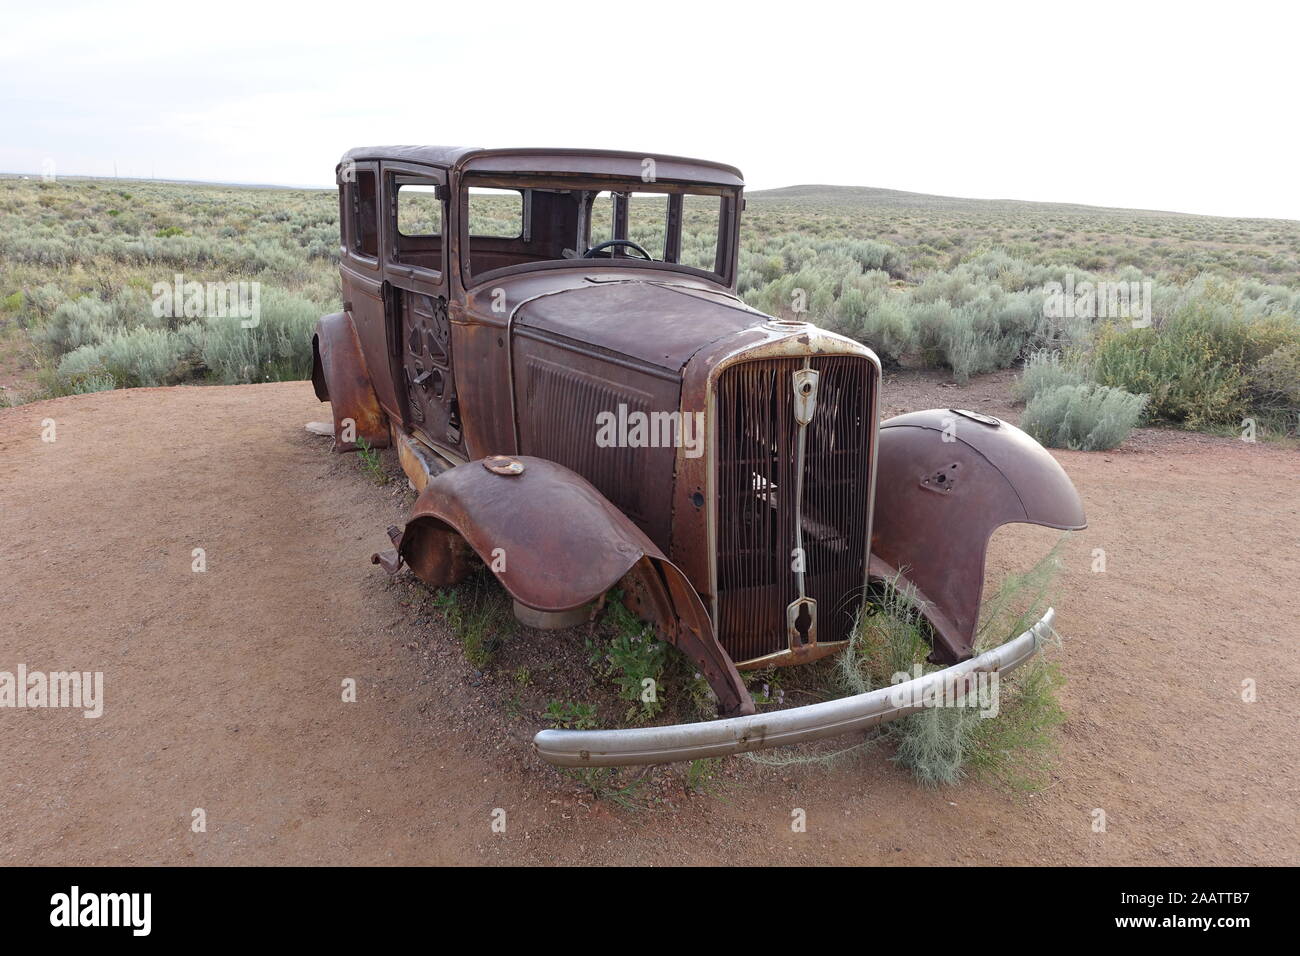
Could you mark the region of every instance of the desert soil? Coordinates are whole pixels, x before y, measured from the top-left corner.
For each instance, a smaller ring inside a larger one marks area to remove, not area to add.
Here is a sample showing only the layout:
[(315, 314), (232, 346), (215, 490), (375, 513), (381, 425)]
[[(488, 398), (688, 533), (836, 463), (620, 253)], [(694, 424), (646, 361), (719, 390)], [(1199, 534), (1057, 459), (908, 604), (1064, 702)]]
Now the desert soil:
[[(103, 671), (106, 702), (98, 720), (67, 709), (0, 709), (0, 864), (542, 863), (607, 864), (922, 863), (1300, 863), (1299, 798), (1300, 455), (1288, 449), (1221, 438), (1144, 430), (1114, 453), (1055, 452), (1083, 495), (1091, 525), (1068, 542), (1058, 613), (1067, 718), (1050, 787), (1032, 795), (977, 781), (925, 791), (882, 750), (845, 765), (771, 768), (732, 758), (706, 793), (680, 792), (647, 811), (588, 796), (577, 782), (541, 764), (527, 745), (538, 716), (487, 713), (483, 675), (467, 665), (445, 623), (412, 608), (411, 588), (368, 562), (411, 498), (399, 483), (378, 487), (351, 456), (333, 456), (302, 424), (328, 416), (306, 383), (131, 390), (71, 397), (0, 411), (0, 669)], [(887, 384), (890, 411), (953, 404), (1015, 417), (996, 375), (961, 390), (918, 375)], [(1011, 526), (995, 535), (989, 578), (1032, 563), (1057, 537), (1044, 529)], [(791, 832), (792, 809), (806, 810), (807, 832)], [(343, 679), (357, 680), (357, 702), (342, 702)], [(193, 548), (205, 549), (206, 572), (193, 572)], [(195, 808), (205, 811), (207, 832), (192, 832)], [(1093, 832), (1094, 809), (1106, 811), (1106, 832)], [(506, 832), (491, 829), (496, 808), (506, 811)], [(42, 441), (43, 420), (54, 420), (56, 441)], [(1094, 549), (1105, 550), (1105, 572), (1093, 571)], [(1242, 701), (1246, 680), (1255, 681), (1257, 700)]]

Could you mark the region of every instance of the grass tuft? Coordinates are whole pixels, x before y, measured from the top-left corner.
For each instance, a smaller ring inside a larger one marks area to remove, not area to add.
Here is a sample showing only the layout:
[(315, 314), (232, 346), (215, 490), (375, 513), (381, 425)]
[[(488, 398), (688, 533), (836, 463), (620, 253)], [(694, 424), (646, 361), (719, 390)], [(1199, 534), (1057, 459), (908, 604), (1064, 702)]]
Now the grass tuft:
[(371, 446), (365, 438), (358, 436), (357, 445), (357, 459), (362, 468), (376, 484), (381, 486), (389, 483), (389, 477), (384, 468), (382, 458), (379, 452)]
[[(1032, 791), (1047, 785), (1055, 756), (1055, 729), (1066, 717), (1055, 695), (1063, 682), (1056, 664), (1039, 654), (1032, 662), (1000, 680), (997, 716), (983, 717), (978, 707), (929, 707), (885, 725), (862, 742), (829, 752), (813, 752), (803, 749), (748, 753), (746, 757), (765, 766), (834, 765), (882, 741), (894, 744), (894, 759), (923, 786), (953, 785), (972, 774), (1001, 786)], [(834, 696), (862, 693), (890, 685), (895, 672), (911, 673), (919, 664), (925, 673), (938, 669), (926, 662), (931, 649), (929, 632), (915, 597), (895, 580), (878, 586), (870, 595), (850, 641), (831, 671), (827, 691)], [(1044, 612), (1067, 537), (1063, 537), (1035, 566), (1023, 574), (1009, 575), (986, 604), (976, 642), (977, 653), (988, 650), (1024, 632)]]
[(481, 568), (454, 587), (439, 589), (435, 596), (434, 603), (460, 641), (466, 660), (478, 670), (484, 670), (491, 666), (502, 643), (514, 633), (514, 619), (509, 596), (487, 568)]
[(630, 722), (644, 723), (656, 717), (663, 709), (664, 675), (670, 660), (670, 646), (657, 638), (653, 626), (641, 621), (623, 604), (621, 591), (611, 591), (606, 604), (606, 621), (615, 631), (610, 639), (596, 634), (587, 639), (587, 650), (591, 665), (598, 675), (613, 682), (619, 697), (630, 704), (625, 718)]

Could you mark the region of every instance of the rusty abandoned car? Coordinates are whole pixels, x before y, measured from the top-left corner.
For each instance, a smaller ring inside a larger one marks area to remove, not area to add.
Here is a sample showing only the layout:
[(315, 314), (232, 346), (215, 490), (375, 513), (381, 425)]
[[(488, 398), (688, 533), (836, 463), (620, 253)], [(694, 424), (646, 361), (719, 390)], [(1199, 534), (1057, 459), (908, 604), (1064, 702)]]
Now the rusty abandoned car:
[(988, 541), (995, 528), (1014, 521), (1072, 530), (1085, 526), (1082, 504), (1065, 472), (1040, 445), (1007, 422), (955, 408), (920, 411), (878, 422), (880, 362), (866, 346), (808, 323), (769, 316), (745, 305), (736, 292), (743, 177), (734, 167), (712, 162), (607, 151), (383, 147), (350, 150), (339, 165), (343, 312), (321, 318), (315, 334), (313, 381), (318, 398), (331, 402), (336, 451), (393, 445), (419, 495), (404, 529), (389, 529), (395, 547), (374, 557), (394, 574), (404, 565), (430, 586), (454, 585), (483, 561), (513, 598), (518, 618), (533, 627), (561, 627), (585, 618), (611, 588), (693, 663), (717, 696), (719, 719), (694, 724), (607, 730), (541, 730), (533, 742), (546, 761), (572, 766), (660, 763), (783, 745), (864, 728), (917, 709), (909, 685), (758, 715), (739, 670), (812, 661), (845, 647), (871, 581), (898, 580), (913, 592), (933, 632), (933, 662), (950, 666), (915, 679), (921, 684), (1014, 667), (1032, 656), (1052, 622), (1051, 610), (1026, 633), (982, 655), (974, 647)]

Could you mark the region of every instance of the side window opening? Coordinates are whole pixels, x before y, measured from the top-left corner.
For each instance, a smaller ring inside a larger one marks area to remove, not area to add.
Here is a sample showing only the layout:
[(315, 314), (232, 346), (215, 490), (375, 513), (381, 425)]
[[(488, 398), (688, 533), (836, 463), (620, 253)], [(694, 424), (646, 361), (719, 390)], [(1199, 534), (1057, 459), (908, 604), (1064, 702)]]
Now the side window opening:
[(440, 197), (438, 185), (425, 178), (394, 176), (392, 184), (395, 191), (394, 202), (396, 217), (395, 242), (393, 257), (397, 262), (440, 273), (442, 269), (443, 232), (444, 228), (444, 200)]
[(373, 171), (357, 170), (355, 183), (352, 184), (353, 201), (352, 232), (353, 249), (357, 254), (372, 258), (378, 258), (378, 212), (376, 175)]

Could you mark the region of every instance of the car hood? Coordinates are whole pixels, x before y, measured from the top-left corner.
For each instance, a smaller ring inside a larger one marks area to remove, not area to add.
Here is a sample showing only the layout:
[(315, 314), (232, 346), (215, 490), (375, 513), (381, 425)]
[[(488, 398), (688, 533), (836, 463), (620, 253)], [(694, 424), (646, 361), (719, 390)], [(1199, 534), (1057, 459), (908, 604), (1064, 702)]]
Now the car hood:
[(670, 279), (585, 276), (583, 282), (536, 294), (524, 300), (514, 312), (513, 327), (517, 333), (562, 337), (679, 373), (691, 356), (704, 347), (723, 338), (769, 321), (769, 316), (744, 305), (734, 294), (713, 287)]

